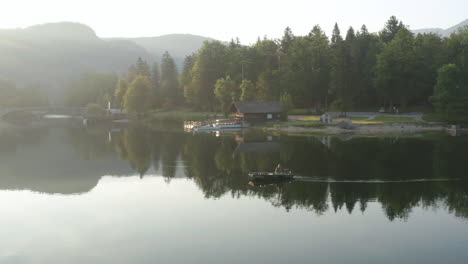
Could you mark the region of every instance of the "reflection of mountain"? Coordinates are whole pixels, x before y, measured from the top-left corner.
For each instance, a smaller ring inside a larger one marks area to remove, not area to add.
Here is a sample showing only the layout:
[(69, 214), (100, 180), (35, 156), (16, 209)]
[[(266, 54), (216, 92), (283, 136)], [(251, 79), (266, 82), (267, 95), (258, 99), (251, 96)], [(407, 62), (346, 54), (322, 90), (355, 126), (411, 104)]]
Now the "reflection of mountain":
[(24, 137), (30, 140), (39, 139), (35, 142), (29, 143), (22, 141), (18, 143), (13, 148), (0, 150), (0, 189), (9, 189), (30, 190), (40, 192), (70, 194), (88, 192), (94, 187), (102, 176), (107, 175), (132, 175), (133, 173), (128, 163), (118, 160), (115, 155), (109, 155), (105, 157), (97, 159), (86, 159), (83, 154), (76, 151), (66, 141), (67, 133), (62, 129), (51, 129), (47, 131), (32, 131)]

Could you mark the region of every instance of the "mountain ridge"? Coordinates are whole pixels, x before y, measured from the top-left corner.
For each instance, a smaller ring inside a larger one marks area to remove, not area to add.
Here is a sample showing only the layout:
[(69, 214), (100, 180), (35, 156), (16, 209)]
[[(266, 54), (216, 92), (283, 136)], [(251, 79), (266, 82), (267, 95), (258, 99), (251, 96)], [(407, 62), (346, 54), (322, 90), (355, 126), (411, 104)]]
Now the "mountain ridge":
[(433, 33), (441, 35), (443, 37), (447, 37), (451, 34), (455, 32), (459, 29), (463, 27), (468, 26), (468, 19), (465, 19), (465, 20), (457, 24), (446, 29), (438, 28), (424, 28), (420, 29), (412, 30), (413, 33), (418, 34)]

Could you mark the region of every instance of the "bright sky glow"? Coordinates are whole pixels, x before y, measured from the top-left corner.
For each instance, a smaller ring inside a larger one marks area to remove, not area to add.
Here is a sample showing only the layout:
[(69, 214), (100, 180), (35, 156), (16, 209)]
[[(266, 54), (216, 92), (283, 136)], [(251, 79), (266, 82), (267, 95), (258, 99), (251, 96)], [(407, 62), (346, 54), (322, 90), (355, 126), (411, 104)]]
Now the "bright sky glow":
[(320, 24), (329, 36), (335, 22), (339, 23), (340, 27), (344, 32), (350, 25), (358, 29), (364, 22), (371, 33), (380, 30), (385, 22), (391, 15), (395, 15), (412, 29), (435, 27), (446, 28), (454, 25), (468, 18), (468, 0), (391, 0), (337, 0), (333, 1), (297, 0), (280, 1), (274, 0), (238, 0), (234, 1), (208, 0), (100, 0), (2, 0), (0, 6), (0, 28), (15, 28), (50, 22), (68, 21), (84, 23), (93, 28), (100, 37), (122, 37), (155, 36), (173, 33), (187, 33), (211, 37), (222, 40), (227, 40), (238, 36), (243, 44), (254, 42), (258, 36), (280, 37), (285, 27), (290, 26), (296, 35), (306, 34), (316, 24)]

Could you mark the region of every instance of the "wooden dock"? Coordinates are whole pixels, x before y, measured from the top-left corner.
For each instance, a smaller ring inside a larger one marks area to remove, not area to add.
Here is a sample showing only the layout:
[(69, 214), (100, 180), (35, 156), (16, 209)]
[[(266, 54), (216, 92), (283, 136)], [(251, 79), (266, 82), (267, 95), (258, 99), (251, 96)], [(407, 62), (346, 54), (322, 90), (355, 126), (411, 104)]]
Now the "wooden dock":
[(468, 135), (468, 128), (462, 128), (458, 125), (451, 125), (447, 130), (448, 133), (453, 136), (457, 136)]

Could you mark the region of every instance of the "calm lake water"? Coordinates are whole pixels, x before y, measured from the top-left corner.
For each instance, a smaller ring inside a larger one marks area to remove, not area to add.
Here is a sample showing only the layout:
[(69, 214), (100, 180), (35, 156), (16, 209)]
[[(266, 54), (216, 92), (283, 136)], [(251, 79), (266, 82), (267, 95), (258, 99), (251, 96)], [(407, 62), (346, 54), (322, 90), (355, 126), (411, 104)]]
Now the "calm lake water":
[[(57, 122), (31, 128), (10, 128), (0, 131), (0, 263), (403, 263), (468, 263), (468, 138), (443, 136), (405, 137), (304, 137), (274, 136), (250, 132), (217, 135), (187, 133), (171, 126), (156, 127), (151, 131), (137, 126), (129, 128), (83, 128), (78, 125)], [(298, 175), (294, 181), (272, 184), (249, 184), (247, 173), (251, 171), (272, 171), (279, 161)]]

